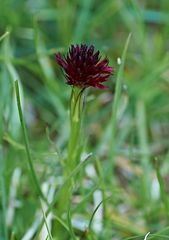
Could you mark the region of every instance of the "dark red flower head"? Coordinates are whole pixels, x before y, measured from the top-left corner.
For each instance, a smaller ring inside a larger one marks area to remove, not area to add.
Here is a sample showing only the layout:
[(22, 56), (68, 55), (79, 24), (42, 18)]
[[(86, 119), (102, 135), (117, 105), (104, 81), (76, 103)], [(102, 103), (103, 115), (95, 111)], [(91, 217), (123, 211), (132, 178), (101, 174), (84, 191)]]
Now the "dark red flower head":
[(100, 55), (99, 57), (100, 51), (94, 52), (94, 47), (92, 44), (89, 48), (86, 44), (76, 45), (77, 46), (72, 45), (71, 46), (68, 53), (67, 53), (66, 57), (62, 57), (60, 53), (55, 54), (56, 60), (57, 63), (61, 66), (65, 73), (67, 81), (67, 84), (75, 86), (82, 88), (86, 88), (90, 86), (102, 89), (106, 88), (102, 83), (106, 81), (107, 79), (111, 74), (113, 70), (113, 68), (109, 66), (108, 67), (109, 62), (108, 58), (104, 58), (102, 61)]

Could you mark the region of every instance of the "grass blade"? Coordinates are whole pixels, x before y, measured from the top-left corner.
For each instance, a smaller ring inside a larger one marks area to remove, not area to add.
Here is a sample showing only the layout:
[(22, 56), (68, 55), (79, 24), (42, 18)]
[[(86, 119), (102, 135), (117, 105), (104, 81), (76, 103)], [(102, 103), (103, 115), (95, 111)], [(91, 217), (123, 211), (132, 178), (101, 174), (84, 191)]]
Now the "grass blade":
[(48, 204), (48, 202), (42, 192), (37, 178), (36, 175), (33, 165), (31, 156), (29, 144), (28, 137), (26, 131), (25, 123), (21, 106), (20, 97), (18, 81), (15, 81), (15, 89), (17, 101), (17, 105), (19, 114), (20, 121), (23, 134), (25, 146), (26, 152), (27, 153), (28, 165), (29, 166), (31, 175), (36, 187), (37, 191), (42, 199), (46, 202), (47, 206)]
[(93, 212), (88, 225), (88, 229), (91, 230), (92, 223), (95, 215), (100, 206), (106, 201), (110, 199), (112, 197), (107, 197), (107, 198), (102, 200), (96, 207)]
[(49, 237), (49, 240), (53, 240), (53, 237), (52, 236), (49, 228), (48, 225), (45, 213), (43, 209), (42, 203), (40, 200), (42, 212), (43, 213), (43, 217), (46, 227), (48, 233), (47, 240)]
[(166, 217), (168, 222), (169, 222), (169, 205), (168, 198), (165, 188), (165, 183), (161, 174), (160, 169), (160, 164), (158, 159), (155, 159), (155, 168), (158, 181), (160, 187), (160, 191), (161, 199), (162, 199), (165, 210)]
[[(122, 86), (122, 80), (123, 76), (124, 68), (127, 52), (127, 51), (131, 36), (131, 33), (130, 33), (126, 41), (124, 49), (122, 55), (121, 62), (117, 75), (115, 91), (114, 101), (112, 106), (112, 110), (111, 123), (110, 121), (111, 127), (111, 135), (109, 153), (109, 171), (112, 171), (112, 169), (114, 166), (114, 158), (116, 143), (116, 137), (117, 119), (117, 114), (120, 101), (120, 98)], [(109, 174), (106, 175), (109, 176)]]
[(151, 181), (150, 174), (149, 174), (151, 169), (150, 160), (150, 155), (149, 151), (148, 140), (147, 125), (146, 107), (143, 101), (139, 100), (136, 104), (136, 114), (137, 124), (138, 138), (139, 146), (141, 153), (144, 153), (141, 156), (141, 163), (144, 173), (141, 180), (141, 184), (142, 190), (141, 192), (145, 192), (144, 193), (142, 197), (142, 203), (145, 209), (145, 213), (147, 216), (148, 219), (148, 208), (147, 208), (150, 202), (150, 195)]
[(4, 238), (4, 240), (8, 240), (8, 233), (6, 221), (7, 209), (6, 210), (7, 202), (6, 197), (5, 182), (4, 171), (5, 173), (3, 159), (2, 149), (0, 147), (0, 191), (2, 194), (1, 196), (2, 200), (2, 204), (1, 202), (2, 206), (2, 231)]
[(10, 33), (8, 31), (6, 32), (0, 37), (0, 41), (1, 41)]

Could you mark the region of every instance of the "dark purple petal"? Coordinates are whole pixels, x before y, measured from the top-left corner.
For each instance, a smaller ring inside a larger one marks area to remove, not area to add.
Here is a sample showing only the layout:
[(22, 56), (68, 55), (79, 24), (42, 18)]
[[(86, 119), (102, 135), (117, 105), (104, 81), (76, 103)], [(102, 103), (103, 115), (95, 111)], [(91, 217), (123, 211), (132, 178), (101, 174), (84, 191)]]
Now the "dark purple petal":
[(58, 54), (55, 54), (55, 58), (57, 63), (62, 67), (65, 69), (66, 69), (67, 65), (63, 58), (62, 58), (60, 53), (56, 53)]
[(100, 51), (94, 52), (94, 47), (92, 44), (89, 48), (86, 44), (77, 45), (79, 44), (76, 45), (71, 45), (67, 54), (65, 58), (62, 57), (60, 53), (55, 54), (56, 60), (56, 61), (64, 70), (66, 77), (68, 86), (69, 85), (76, 86), (82, 88), (86, 88), (90, 86), (101, 89), (106, 89), (105, 85), (100, 84), (106, 81), (113, 71), (112, 67), (108, 66), (109, 62), (108, 58), (104, 58), (104, 59), (100, 61), (101, 57), (100, 56)]
[(91, 56), (92, 56), (94, 51), (94, 47), (95, 46), (91, 45), (88, 50), (88, 55)]

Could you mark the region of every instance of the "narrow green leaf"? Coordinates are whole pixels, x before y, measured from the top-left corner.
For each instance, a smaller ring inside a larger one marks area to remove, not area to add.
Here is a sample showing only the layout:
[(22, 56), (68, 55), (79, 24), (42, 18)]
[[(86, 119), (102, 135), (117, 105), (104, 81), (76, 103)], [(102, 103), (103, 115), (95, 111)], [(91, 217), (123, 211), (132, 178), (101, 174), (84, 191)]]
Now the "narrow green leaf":
[(28, 164), (32, 178), (35, 184), (37, 191), (42, 199), (47, 203), (48, 206), (48, 200), (47, 202), (46, 198), (42, 192), (37, 178), (36, 175), (33, 165), (33, 163), (30, 151), (29, 143), (27, 134), (26, 130), (25, 123), (21, 106), (20, 97), (18, 81), (15, 81), (15, 89), (17, 101), (17, 105), (19, 114), (20, 121), (23, 134), (24, 140), (27, 156)]
[(1, 196), (2, 200), (1, 205), (2, 203), (2, 217), (1, 215), (2, 221), (2, 226), (1, 224), (2, 229), (1, 231), (3, 235), (4, 239), (4, 240), (8, 240), (8, 232), (6, 223), (7, 203), (6, 194), (5, 183), (5, 179), (4, 172), (5, 172), (3, 159), (3, 155), (2, 150), (0, 145), (0, 191), (2, 195)]
[(103, 203), (104, 202), (110, 199), (112, 197), (107, 197), (107, 198), (102, 200), (96, 207), (93, 212), (88, 225), (88, 229), (91, 230), (92, 223), (95, 215), (97, 211), (99, 208)]
[(131, 37), (131, 33), (130, 33), (126, 41), (124, 49), (122, 55), (120, 62), (121, 61), (118, 71), (117, 75), (115, 91), (114, 102), (113, 100), (112, 110), (111, 123), (110, 121), (111, 127), (111, 135), (109, 151), (109, 171), (112, 171), (112, 169), (114, 166), (114, 157), (116, 146), (116, 139), (117, 121), (117, 114), (119, 106), (121, 93), (122, 86), (123, 82), (122, 83), (123, 77), (124, 68), (127, 52), (128, 47)]

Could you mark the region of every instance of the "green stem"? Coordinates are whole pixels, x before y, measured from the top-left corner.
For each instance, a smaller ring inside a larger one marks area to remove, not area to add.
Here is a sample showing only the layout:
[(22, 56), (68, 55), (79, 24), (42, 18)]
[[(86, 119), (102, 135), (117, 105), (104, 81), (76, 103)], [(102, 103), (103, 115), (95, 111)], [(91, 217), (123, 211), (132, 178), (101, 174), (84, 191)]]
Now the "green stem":
[(80, 131), (81, 125), (82, 105), (82, 96), (83, 90), (84, 89), (80, 90), (76, 88), (73, 88), (72, 91), (71, 99), (70, 112), (70, 135), (68, 145), (68, 155), (66, 165), (66, 174), (67, 176), (72, 172), (79, 162), (80, 155), (79, 151), (80, 145)]
[[(72, 88), (72, 91), (70, 103), (70, 134), (68, 144), (68, 148), (67, 159), (65, 163), (63, 171), (64, 173), (64, 180), (66, 180), (78, 165), (80, 163), (81, 147), (81, 140), (80, 142), (81, 137), (80, 130), (81, 130), (82, 110), (82, 100), (83, 102), (82, 96), (84, 89), (74, 88)], [(59, 194), (58, 199), (58, 205), (57, 207), (60, 218), (66, 210), (67, 212), (68, 210), (70, 205), (72, 193), (73, 183), (75, 182), (75, 178), (73, 177), (72, 179), (65, 184)], [(61, 226), (56, 226), (57, 234), (58, 239), (63, 239), (63, 230)]]

